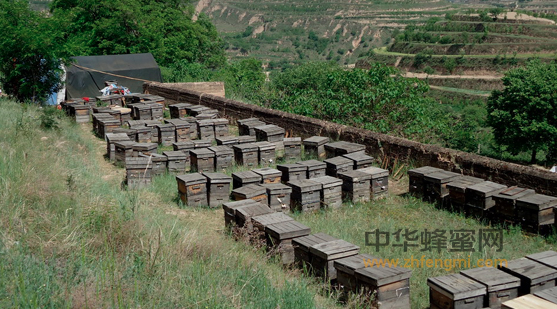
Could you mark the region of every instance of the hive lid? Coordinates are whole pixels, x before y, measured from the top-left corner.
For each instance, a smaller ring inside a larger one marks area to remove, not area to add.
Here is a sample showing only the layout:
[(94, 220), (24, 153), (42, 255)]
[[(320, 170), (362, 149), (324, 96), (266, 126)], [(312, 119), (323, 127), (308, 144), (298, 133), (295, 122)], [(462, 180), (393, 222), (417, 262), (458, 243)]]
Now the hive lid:
[(184, 141), (182, 142), (176, 142), (172, 143), (174, 150), (179, 150), (194, 149), (195, 147), (195, 143), (191, 141)]
[(282, 174), (282, 172), (276, 169), (270, 168), (259, 168), (261, 169), (257, 169), (251, 170), (255, 173), (262, 176), (262, 177), (271, 176), (281, 176)]
[(163, 162), (168, 160), (167, 156), (155, 153), (140, 153), (139, 156), (142, 157), (149, 158), (154, 162)]
[(389, 176), (389, 171), (387, 170), (376, 167), (371, 166), (369, 167), (357, 170), (359, 171), (370, 174), (372, 179), (380, 178)]
[(261, 121), (257, 118), (247, 118), (245, 119), (238, 119), (237, 122), (238, 126), (249, 123), (250, 122), (252, 122)]
[(237, 137), (238, 139), (238, 143), (252, 143), (256, 142), (256, 137), (251, 135), (242, 135)]
[(367, 181), (371, 180), (371, 174), (367, 173), (357, 170), (352, 170), (346, 172), (338, 173), (338, 178), (348, 181), (355, 182), (363, 181)]
[(347, 158), (341, 156), (337, 156), (329, 159), (324, 160), (327, 166), (344, 166), (342, 165), (351, 166), (353, 165), (353, 161)]
[(486, 294), (486, 287), (482, 284), (461, 274), (449, 274), (449, 275), (431, 278), (428, 278), (427, 283), (429, 287), (456, 301), (463, 299), (470, 298)]
[(212, 141), (210, 140), (194, 140), (193, 143), (195, 148), (207, 148), (211, 146), (212, 145)]
[(266, 188), (266, 192), (269, 194), (279, 194), (283, 193), (287, 194), (292, 192), (292, 188), (291, 187), (281, 183), (269, 183), (267, 184), (259, 184), (259, 186)]
[(462, 271), (461, 270), (461, 274), (478, 282), (486, 286), (488, 293), (491, 292), (514, 288), (520, 287), (521, 283), (520, 279), (493, 267), (482, 267), (480, 268), (475, 268)]
[(250, 184), (235, 189), (231, 192), (236, 193), (245, 196), (249, 198), (261, 195), (266, 194), (266, 189), (256, 184)]
[(260, 204), (260, 203), (254, 200), (250, 199), (244, 199), (244, 200), (228, 202), (224, 203), (223, 206), (224, 211), (230, 213), (234, 213), (234, 210), (240, 207), (256, 204)]
[(287, 185), (291, 186), (292, 188), (302, 192), (314, 191), (322, 189), (322, 185), (319, 183), (308, 179), (306, 180), (295, 180), (289, 181)]
[(247, 180), (256, 180), (261, 181), (261, 176), (257, 174), (252, 171), (242, 171), (240, 172), (236, 172), (232, 173), (232, 177), (235, 178)]
[(177, 128), (191, 127), (191, 123), (182, 119), (165, 119), (165, 121), (166, 123), (174, 125)]
[(208, 179), (209, 183), (231, 183), (232, 181), (232, 177), (222, 173), (215, 173), (207, 172), (203, 172), (202, 175), (203, 175)]
[(109, 142), (113, 143), (119, 141), (130, 141), (129, 136), (125, 133), (108, 133), (106, 134), (105, 135), (105, 139)]
[(233, 154), (233, 150), (231, 147), (223, 145), (219, 145), (221, 146), (212, 146), (208, 148), (211, 151), (215, 153), (215, 155), (229, 155)]
[(190, 149), (190, 153), (192, 156), (196, 156), (197, 158), (214, 157), (215, 155), (215, 153), (207, 148), (199, 148), (191, 150)]
[(441, 184), (450, 182), (457, 179), (457, 178), (461, 177), (461, 174), (456, 173), (447, 171), (439, 171), (431, 173), (424, 175), (424, 180), (429, 182)]
[(270, 125), (259, 126), (255, 127), (255, 130), (265, 132), (265, 134), (270, 135), (282, 135), (285, 133), (285, 129), (276, 125), (274, 125), (270, 124)]
[(327, 137), (317, 136), (313, 136), (309, 138), (303, 140), (303, 144), (305, 145), (316, 146), (321, 146), (326, 144), (329, 142), (329, 138)]
[(299, 164), (279, 164), (281, 165), (277, 165), (277, 169), (281, 171), (294, 172), (303, 171), (307, 170), (307, 166), (306, 166)]
[(131, 149), (133, 145), (137, 144), (136, 143), (132, 141), (119, 141), (114, 143), (115, 146), (121, 148)]
[(258, 224), (264, 227), (270, 225), (284, 222), (293, 221), (294, 219), (287, 215), (281, 212), (274, 212), (266, 214), (252, 217), (252, 221), (257, 224)]
[(221, 143), (237, 143), (238, 141), (238, 137), (236, 136), (226, 136), (222, 137), (217, 137), (216, 140)]
[(515, 200), (528, 195), (535, 194), (535, 190), (531, 189), (522, 188), (520, 187), (514, 186), (500, 192), (500, 193), (494, 196), (494, 197), (498, 198), (511, 200)]
[(257, 146), (260, 151), (272, 150), (276, 148), (275, 144), (265, 141), (262, 141), (258, 142), (252, 143)]
[(553, 280), (557, 279), (557, 269), (552, 268), (532, 260), (525, 258), (522, 258), (510, 261), (505, 265), (498, 265), (498, 268), (514, 276), (530, 280), (532, 286), (533, 285), (542, 282)]
[(207, 180), (202, 174), (198, 173), (192, 173), (188, 174), (176, 176), (177, 181), (183, 182), (186, 186), (191, 185), (205, 183), (207, 182)]
[(317, 169), (325, 169), (326, 167), (326, 163), (316, 160), (308, 160), (304, 161), (300, 161), (295, 163), (302, 165), (307, 166), (308, 170), (311, 171)]
[(151, 168), (151, 163), (152, 161), (148, 159), (150, 158), (140, 157), (129, 157), (125, 158), (125, 165), (127, 169), (136, 168), (147, 168), (145, 169)]
[(412, 169), (407, 172), (409, 176), (416, 176), (420, 175), (421, 176), (429, 174), (435, 172), (442, 171), (442, 169), (434, 167), (428, 166), (424, 166), (418, 168)]
[(521, 204), (522, 205), (531, 206), (540, 210), (546, 209), (554, 206), (557, 205), (557, 197), (549, 196), (541, 194), (532, 194), (520, 198), (516, 200), (516, 202)]
[(196, 121), (199, 126), (213, 126), (214, 124), (214, 120), (212, 119), (201, 119), (203, 120), (198, 120)]
[(374, 260), (378, 260), (380, 258), (366, 254), (359, 254), (339, 259), (334, 261), (334, 267), (347, 273), (353, 275), (355, 270), (363, 268)]
[(292, 241), (293, 245), (297, 246), (304, 251), (309, 252), (309, 248), (314, 245), (322, 243), (337, 240), (339, 239), (324, 233), (318, 233), (310, 235), (297, 238), (296, 238)]
[(281, 223), (269, 225), (265, 227), (265, 232), (270, 235), (279, 240), (288, 239), (309, 235), (311, 233), (311, 229), (303, 224), (296, 221), (290, 221)]
[(555, 287), (547, 289), (534, 293), (534, 295), (548, 301), (553, 303), (557, 305), (557, 287)]
[(463, 176), (455, 180), (450, 182), (446, 185), (449, 190), (455, 190), (459, 192), (465, 192), (466, 188), (467, 188), (475, 184), (480, 183), (484, 181), (483, 179), (469, 176)]
[(309, 248), (310, 253), (316, 256), (326, 260), (330, 260), (337, 259), (358, 254), (360, 247), (341, 239), (331, 241), (314, 245)]
[(539, 297), (536, 295), (529, 294), (520, 297), (509, 300), (503, 303), (501, 308), (524, 309), (557, 309), (557, 304), (547, 300)]
[(171, 124), (161, 124), (159, 123), (155, 125), (159, 130), (164, 131), (173, 131), (175, 127)]
[(486, 197), (488, 197), (496, 194), (507, 188), (507, 186), (488, 181), (485, 181), (478, 183), (468, 187), (466, 191), (470, 191), (483, 194)]
[(257, 216), (265, 215), (271, 213), (275, 212), (268, 207), (260, 203), (255, 203), (257, 204), (253, 204), (236, 208), (235, 211), (235, 216), (242, 219), (246, 221), (250, 218)]
[(323, 189), (335, 186), (340, 186), (344, 183), (343, 182), (342, 180), (335, 177), (329, 176), (324, 176), (320, 177), (312, 178), (311, 180), (318, 183), (322, 184)]
[(288, 138), (284, 138), (284, 140), (283, 141), (285, 146), (290, 145), (301, 145), (301, 138), (299, 137), (290, 137)]
[(344, 157), (352, 160), (358, 162), (367, 162), (371, 163), (372, 162), (374, 158), (368, 155), (363, 152), (352, 152), (354, 153), (344, 154), (343, 157)]
[(214, 124), (217, 125), (228, 125), (228, 119), (224, 118), (216, 118), (218, 119), (213, 119)]
[(237, 149), (242, 152), (249, 152), (258, 151), (258, 146), (253, 144), (254, 143), (245, 143), (243, 144), (232, 145), (234, 149)]
[(545, 251), (543, 252), (527, 255), (526, 258), (533, 260), (549, 267), (551, 267), (557, 269), (557, 252), (553, 251)]
[(185, 103), (174, 103), (176, 104), (172, 104), (167, 107), (171, 108), (184, 109), (189, 106), (191, 106), (191, 104)]
[(182, 151), (164, 151), (163, 154), (164, 155), (170, 159), (176, 160), (181, 159), (185, 159), (187, 158), (186, 154)]

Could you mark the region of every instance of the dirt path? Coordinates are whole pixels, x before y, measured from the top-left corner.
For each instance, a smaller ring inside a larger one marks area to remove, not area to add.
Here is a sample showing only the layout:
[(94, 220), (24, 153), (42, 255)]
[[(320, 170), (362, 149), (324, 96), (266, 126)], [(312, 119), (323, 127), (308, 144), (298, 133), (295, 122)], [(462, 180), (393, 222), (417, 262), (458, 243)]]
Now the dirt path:
[(406, 72), (401, 74), (403, 75), (402, 76), (410, 78), (414, 78), (425, 79), (427, 78), (432, 79), (474, 79), (495, 80), (499, 80), (504, 75), (447, 75), (432, 75), (424, 73)]

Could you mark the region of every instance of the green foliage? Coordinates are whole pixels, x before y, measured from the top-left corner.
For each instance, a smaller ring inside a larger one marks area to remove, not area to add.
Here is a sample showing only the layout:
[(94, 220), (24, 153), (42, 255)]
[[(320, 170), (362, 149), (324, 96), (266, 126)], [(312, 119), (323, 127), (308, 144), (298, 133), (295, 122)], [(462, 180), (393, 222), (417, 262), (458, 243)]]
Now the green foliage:
[(555, 63), (547, 64), (537, 60), (532, 60), (524, 67), (509, 70), (502, 79), (505, 87), (502, 91), (493, 91), (488, 101), (488, 124), (493, 127), (496, 142), (506, 147), (512, 155), (522, 151), (532, 151), (531, 163), (535, 161), (537, 151), (544, 149), (554, 149), (557, 144), (554, 140), (557, 133), (557, 115), (555, 111), (557, 107), (557, 67)]
[(76, 1), (72, 0), (54, 0), (51, 6), (51, 12), (54, 18), (62, 23), (69, 50), (72, 55), (88, 55), (119, 54), (151, 52), (159, 64), (165, 66), (170, 64), (177, 60), (186, 60), (190, 62), (198, 62), (210, 67), (218, 67), (225, 62), (223, 43), (214, 26), (206, 15), (200, 14), (196, 22), (192, 20), (194, 9), (192, 5), (178, 0), (167, 0), (163, 1), (149, 0), (103, 0), (99, 1), (93, 0)]
[(40, 117), (41, 128), (48, 130), (59, 129), (59, 122), (61, 118), (64, 115), (61, 111), (54, 107), (47, 107), (43, 108), (42, 113)]
[(60, 85), (58, 77), (61, 71), (60, 66), (62, 62), (64, 42), (55, 20), (47, 18), (45, 14), (30, 10), (27, 1), (14, 0), (12, 1), (0, 1), (0, 28), (3, 32), (0, 36), (0, 80), (6, 93), (13, 96), (19, 101), (43, 102), (52, 92), (57, 91)]

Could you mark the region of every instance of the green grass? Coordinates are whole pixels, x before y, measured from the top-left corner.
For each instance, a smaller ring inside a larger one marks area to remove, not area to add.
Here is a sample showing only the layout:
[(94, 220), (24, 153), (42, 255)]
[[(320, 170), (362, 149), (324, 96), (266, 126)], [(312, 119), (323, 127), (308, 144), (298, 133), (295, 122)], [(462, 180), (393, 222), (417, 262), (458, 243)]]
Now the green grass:
[(448, 92), (465, 94), (469, 95), (482, 96), (489, 96), (491, 92), (492, 91), (486, 91), (467, 89), (458, 88), (439, 86), (429, 86), (433, 89), (435, 89)]

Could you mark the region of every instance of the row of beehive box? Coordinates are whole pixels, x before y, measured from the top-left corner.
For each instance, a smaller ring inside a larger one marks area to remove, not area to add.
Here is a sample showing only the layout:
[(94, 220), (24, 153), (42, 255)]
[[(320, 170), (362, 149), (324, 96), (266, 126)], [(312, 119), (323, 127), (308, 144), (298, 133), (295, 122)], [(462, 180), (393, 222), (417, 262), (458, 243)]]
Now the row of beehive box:
[(479, 178), (467, 176), (427, 166), (408, 171), (409, 179), (409, 190), (411, 194), (422, 197), (426, 201), (435, 202), (443, 207), (463, 212), (471, 216), (488, 219), (493, 222), (504, 222), (512, 224), (519, 224), (527, 231), (537, 233), (544, 233), (550, 231), (555, 221), (554, 208), (557, 204), (557, 197), (538, 194), (533, 190), (519, 187), (509, 187)]
[[(557, 251), (548, 251), (530, 255), (516, 260), (500, 262), (497, 266), (476, 268), (465, 270), (457, 274), (453, 274), (427, 279), (430, 287), (430, 309), (442, 309), (449, 308), (453, 309), (500, 308), (552, 308), (546, 305), (552, 301), (557, 309), (557, 290), (556, 286), (557, 274)], [(543, 306), (520, 306), (520, 301), (510, 302), (508, 301), (527, 294), (535, 294), (547, 300), (538, 302)]]
[(245, 237), (256, 246), (264, 245), (271, 254), (278, 254), (283, 265), (296, 265), (330, 282), (344, 294), (352, 293), (364, 293), (369, 306), (380, 309), (387, 308), (410, 308), (410, 287), (409, 282), (412, 270), (399, 267), (394, 267), (386, 269), (378, 266), (370, 266), (371, 261), (378, 258), (365, 254), (360, 254), (358, 246), (323, 233), (311, 234), (310, 228), (294, 220), (286, 214), (274, 211), (262, 203), (249, 199), (239, 201), (223, 203), (225, 225), (228, 229), (232, 228), (237, 237)]

